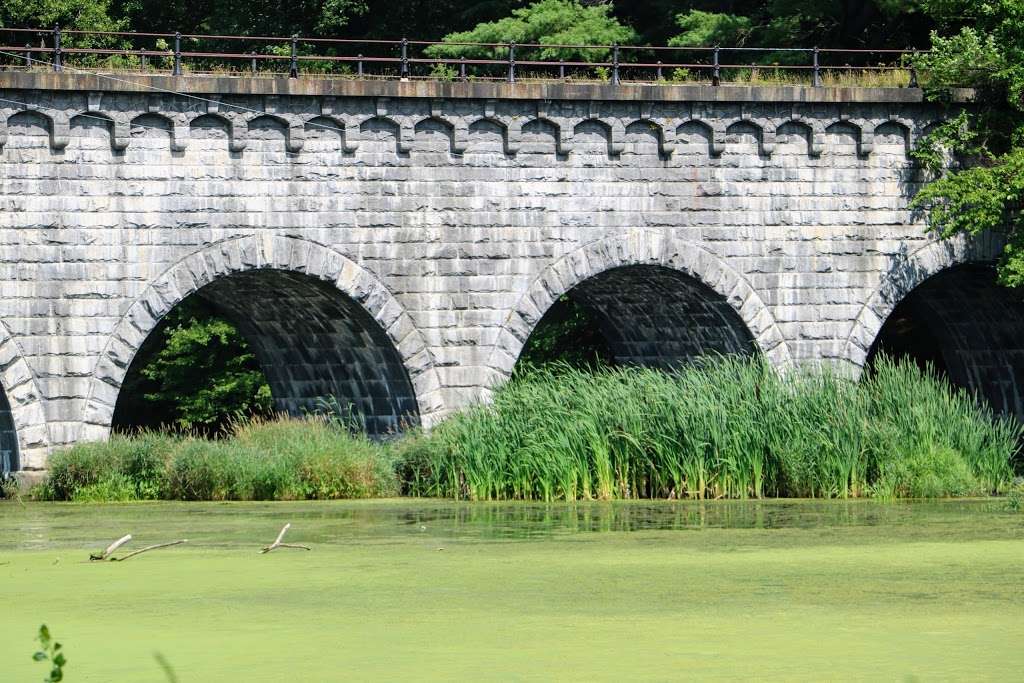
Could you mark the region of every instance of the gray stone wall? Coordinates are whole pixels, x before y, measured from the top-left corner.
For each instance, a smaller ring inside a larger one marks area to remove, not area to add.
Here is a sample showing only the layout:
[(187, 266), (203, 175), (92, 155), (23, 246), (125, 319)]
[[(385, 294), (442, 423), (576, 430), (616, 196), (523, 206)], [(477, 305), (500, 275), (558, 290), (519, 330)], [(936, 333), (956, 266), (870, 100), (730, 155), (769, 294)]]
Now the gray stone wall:
[[(658, 266), (693, 281), (675, 286), (647, 282), (648, 291), (660, 292), (663, 323), (653, 323), (638, 354), (657, 355), (658, 326), (685, 325), (684, 315), (665, 312), (675, 304), (707, 321), (719, 346), (753, 343), (777, 364), (820, 360), (860, 367), (888, 312), (919, 283), (952, 264), (990, 258), (995, 244), (934, 244), (906, 206), (920, 179), (906, 152), (944, 113), (906, 90), (879, 94), (874, 102), (832, 91), (830, 102), (813, 89), (785, 89), (786, 101), (760, 101), (746, 88), (731, 101), (684, 101), (647, 89), (610, 99), (607, 88), (565, 90), (575, 99), (534, 99), (476, 85), (460, 97), (444, 84), (431, 96), (375, 97), (365, 83), (356, 94), (167, 93), (109, 82), (105, 92), (38, 86), (11, 77), (0, 95), (0, 380), (11, 404), (25, 469), (45, 467), (45, 452), (57, 445), (106, 436), (121, 382), (135, 352), (161, 316), (194, 291), (249, 321), (279, 398), (292, 407), (327, 387), (370, 403), (385, 425), (400, 414), (416, 413), (426, 424), (480, 397), (509, 373), (529, 332), (553, 301), (580, 284), (614, 313), (614, 288), (589, 279), (615, 268)], [(710, 291), (733, 311), (703, 303)]]

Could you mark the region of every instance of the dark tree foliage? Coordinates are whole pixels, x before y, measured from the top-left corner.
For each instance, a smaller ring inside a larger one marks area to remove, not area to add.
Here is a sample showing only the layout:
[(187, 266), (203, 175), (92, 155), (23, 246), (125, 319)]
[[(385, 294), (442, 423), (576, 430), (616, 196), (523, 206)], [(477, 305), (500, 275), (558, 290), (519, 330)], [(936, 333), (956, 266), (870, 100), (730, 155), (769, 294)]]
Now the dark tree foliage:
[(561, 296), (551, 307), (536, 326), (520, 355), (516, 369), (520, 372), (529, 367), (536, 367), (555, 362), (562, 362), (578, 367), (609, 365), (613, 363), (613, 355), (600, 329), (599, 320), (595, 313), (568, 296)]
[(272, 407), (269, 386), (256, 358), (234, 325), (218, 314), (217, 310), (199, 297), (193, 296), (185, 300), (163, 319), (143, 344), (126, 376), (115, 412), (114, 427), (119, 430), (165, 427), (213, 435), (231, 419), (269, 413)]

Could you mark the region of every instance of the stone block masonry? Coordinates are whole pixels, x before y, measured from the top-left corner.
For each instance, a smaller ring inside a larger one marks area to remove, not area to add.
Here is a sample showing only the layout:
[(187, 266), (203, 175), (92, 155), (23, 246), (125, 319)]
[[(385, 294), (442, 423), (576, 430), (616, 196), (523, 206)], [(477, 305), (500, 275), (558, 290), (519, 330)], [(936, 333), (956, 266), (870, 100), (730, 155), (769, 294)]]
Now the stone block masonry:
[[(588, 86), (584, 85), (317, 81), (0, 73), (0, 381), (9, 405), (12, 460), (21, 469), (42, 469), (53, 447), (107, 436), (125, 375), (137, 351), (162, 316), (189, 295), (203, 296), (237, 322), (263, 363), (279, 407), (297, 411), (328, 394), (354, 403), (375, 431), (388, 431), (407, 418), (428, 424), (488, 394), (512, 369), (529, 334), (554, 301), (568, 293), (601, 314), (611, 347), (623, 362), (670, 365), (706, 351), (760, 351), (778, 365), (823, 361), (861, 369), (893, 309), (924, 280), (965, 263), (989, 263), (1000, 247), (995, 239), (937, 244), (907, 205), (923, 177), (907, 154), (917, 139), (950, 113), (908, 89)], [(1003, 334), (990, 334), (977, 358), (1022, 357)]]

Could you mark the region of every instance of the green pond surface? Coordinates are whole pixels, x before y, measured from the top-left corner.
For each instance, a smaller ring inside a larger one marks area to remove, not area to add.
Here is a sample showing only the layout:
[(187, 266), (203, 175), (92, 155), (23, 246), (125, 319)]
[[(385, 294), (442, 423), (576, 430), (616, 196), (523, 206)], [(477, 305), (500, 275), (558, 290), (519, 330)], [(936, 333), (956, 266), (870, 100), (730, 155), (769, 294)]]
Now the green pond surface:
[[(167, 661), (180, 681), (323, 681), (356, 679), (645, 680), (749, 678), (776, 680), (1019, 680), (1024, 666), (1024, 514), (1009, 513), (999, 499), (882, 504), (870, 501), (642, 502), (571, 504), (491, 504), (402, 499), (393, 501), (266, 503), (21, 504), (0, 501), (0, 681), (41, 681), (46, 667), (31, 660), (37, 628), (45, 622), (67, 651), (66, 681), (166, 681), (155, 654)], [(118, 562), (88, 562), (88, 556), (127, 532), (135, 537), (125, 550), (184, 537), (189, 543)], [(287, 521), (293, 525), (285, 540), (313, 548), (258, 554)]]

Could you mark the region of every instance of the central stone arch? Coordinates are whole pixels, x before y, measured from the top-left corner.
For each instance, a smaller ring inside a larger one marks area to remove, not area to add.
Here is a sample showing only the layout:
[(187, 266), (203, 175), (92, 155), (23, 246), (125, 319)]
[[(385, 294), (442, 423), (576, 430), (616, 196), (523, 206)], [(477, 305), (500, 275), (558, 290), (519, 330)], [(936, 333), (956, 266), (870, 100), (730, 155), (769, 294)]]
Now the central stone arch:
[[(724, 331), (713, 345), (715, 350), (730, 350), (748, 341), (739, 338), (749, 332), (749, 341), (776, 366), (785, 366), (793, 362), (788, 347), (769, 309), (749, 283), (720, 257), (697, 245), (660, 231), (634, 230), (623, 236), (610, 237), (585, 244), (558, 259), (537, 276), (515, 305), (504, 323), (490, 357), (489, 366), (499, 379), (510, 375), (523, 348), (538, 322), (560, 297), (581, 287), (594, 306), (612, 315), (615, 307), (624, 312), (635, 303), (624, 300), (612, 305), (613, 292), (622, 282), (622, 276), (630, 267), (645, 266), (644, 275), (633, 280), (643, 284), (638, 293), (660, 291), (671, 294), (690, 293), (699, 298), (699, 310), (683, 311), (722, 320), (732, 316), (746, 327), (744, 333)], [(661, 365), (659, 359), (642, 348), (651, 340), (629, 337), (628, 331), (615, 340), (627, 362)], [(667, 354), (679, 358), (691, 355), (684, 347)], [(685, 342), (674, 338), (667, 343), (685, 346)]]
[(183, 258), (157, 277), (121, 318), (95, 366), (80, 439), (103, 439), (109, 434), (119, 393), (129, 367), (147, 337), (170, 310), (193, 293), (213, 301), (236, 322), (264, 367), (279, 409), (296, 412), (309, 407), (310, 400), (327, 393), (348, 399), (367, 419), (367, 428), (378, 434), (396, 427), (402, 419), (411, 418), (430, 425), (442, 412), (441, 392), (433, 358), (409, 315), (388, 289), (371, 273), (332, 248), (310, 241), (288, 236), (246, 236), (221, 241)]

